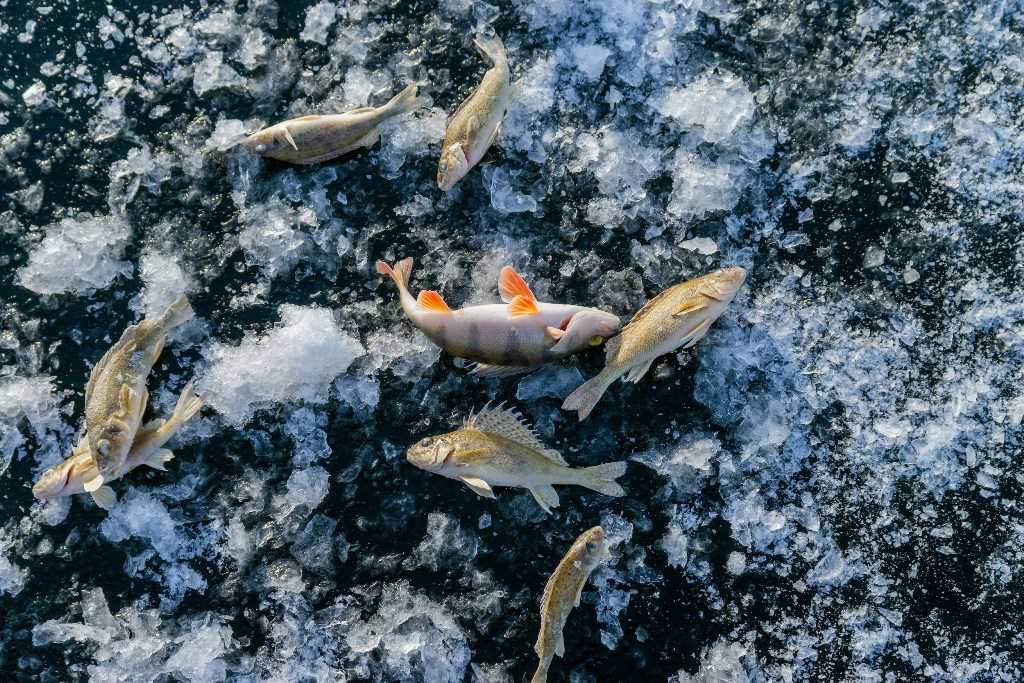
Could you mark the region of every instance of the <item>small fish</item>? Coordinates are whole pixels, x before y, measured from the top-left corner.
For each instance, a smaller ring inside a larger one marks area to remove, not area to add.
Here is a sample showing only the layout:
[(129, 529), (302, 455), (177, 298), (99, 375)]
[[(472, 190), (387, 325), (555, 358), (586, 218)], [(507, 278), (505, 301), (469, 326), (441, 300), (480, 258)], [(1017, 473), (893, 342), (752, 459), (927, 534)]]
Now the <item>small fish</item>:
[(341, 114), (327, 115), (311, 115), (288, 120), (265, 128), (249, 136), (239, 144), (258, 155), (296, 164), (311, 164), (330, 160), (351, 152), (361, 147), (369, 148), (378, 142), (380, 135), (379, 126), (387, 119), (410, 112), (418, 106), (416, 85), (412, 83), (382, 107), (362, 107)]
[(437, 184), (442, 191), (449, 191), (480, 161), (497, 136), (504, 116), (512, 96), (509, 65), (504, 45), (498, 36), (488, 38), (478, 37), (473, 41), (475, 46), (482, 56), (494, 65), (487, 71), (478, 87), (458, 108), (448, 122), (438, 167)]
[(486, 406), (478, 413), (470, 416), (462, 428), (439, 436), (425, 438), (407, 450), (407, 458), (412, 465), (430, 472), (461, 481), (482, 497), (495, 498), (491, 486), (519, 487), (528, 489), (546, 513), (559, 506), (559, 497), (552, 485), (579, 485), (610, 496), (622, 497), (625, 491), (615, 480), (626, 472), (626, 463), (621, 461), (583, 468), (571, 468), (556, 450), (547, 449), (518, 413), (500, 406), (492, 408)]
[(502, 269), (499, 279), (499, 291), (505, 304), (482, 305), (451, 310), (437, 292), (425, 290), (415, 300), (407, 289), (414, 261), (407, 257), (392, 267), (382, 261), (376, 262), (377, 273), (391, 277), (399, 290), (402, 308), (413, 323), (434, 343), (452, 355), (475, 361), (474, 373), (486, 377), (505, 377), (534, 370), (543, 364), (600, 344), (618, 331), (620, 324), (618, 317), (598, 309), (537, 301), (526, 282), (509, 265)]
[(564, 626), (573, 608), (579, 606), (582, 590), (592, 572), (609, 557), (603, 530), (599, 525), (586, 531), (578, 537), (551, 575), (545, 587), (540, 606), (541, 624), (534, 650), (541, 661), (530, 683), (546, 683), (549, 669), (554, 656), (563, 657), (565, 652), (563, 633)]
[(673, 286), (648, 302), (616, 336), (606, 344), (606, 360), (604, 369), (596, 376), (584, 383), (565, 399), (561, 408), (568, 410), (577, 410), (581, 421), (586, 418), (609, 386), (622, 375), (628, 373), (625, 381), (637, 383), (645, 375), (655, 358), (681, 348), (689, 348), (703, 338), (712, 324), (723, 312), (745, 280), (746, 273), (743, 268), (731, 267)]
[(85, 482), (85, 490), (90, 492), (99, 488), (110, 475), (122, 466), (135, 438), (148, 400), (146, 381), (151, 370), (161, 353), (169, 332), (192, 318), (195, 312), (183, 294), (156, 319), (146, 319), (126, 329), (120, 338), (93, 368), (85, 390), (85, 406), (88, 449), (97, 466), (95, 478)]
[[(204, 404), (194, 392), (191, 381), (184, 389), (170, 418), (166, 420), (156, 420), (145, 425), (139, 429), (126, 458), (104, 481), (110, 481), (121, 477), (137, 467), (144, 465), (164, 471), (166, 463), (175, 457), (172, 452), (162, 447)], [(44, 500), (87, 492), (86, 483), (95, 480), (99, 475), (99, 471), (89, 449), (88, 439), (83, 438), (67, 459), (47, 470), (33, 487), (33, 494), (37, 499)], [(89, 492), (99, 507), (109, 510), (117, 500), (110, 486), (103, 485)]]

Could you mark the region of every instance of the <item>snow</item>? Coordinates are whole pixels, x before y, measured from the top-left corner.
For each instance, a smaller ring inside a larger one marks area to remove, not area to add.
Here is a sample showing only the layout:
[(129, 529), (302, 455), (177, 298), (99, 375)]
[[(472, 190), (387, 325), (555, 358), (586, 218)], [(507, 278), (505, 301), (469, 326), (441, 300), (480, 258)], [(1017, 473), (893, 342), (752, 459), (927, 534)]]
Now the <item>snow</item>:
[(230, 424), (241, 425), (249, 421), (257, 411), (275, 404), (300, 401), (312, 404), (324, 404), (328, 399), (328, 391), (333, 380), (348, 369), (354, 360), (366, 353), (360, 343), (339, 328), (330, 311), (321, 308), (283, 305), (279, 308), (281, 323), (262, 335), (247, 333), (239, 345), (216, 343), (208, 351), (209, 369), (198, 385), (208, 404)]
[(18, 280), (21, 285), (39, 294), (66, 294), (85, 295), (107, 287), (119, 276), (130, 276), (132, 269), (131, 263), (120, 259), (131, 236), (131, 227), (118, 217), (82, 214), (76, 217), (63, 219), (46, 227), (46, 236), (30, 253), (28, 263), (18, 271)]

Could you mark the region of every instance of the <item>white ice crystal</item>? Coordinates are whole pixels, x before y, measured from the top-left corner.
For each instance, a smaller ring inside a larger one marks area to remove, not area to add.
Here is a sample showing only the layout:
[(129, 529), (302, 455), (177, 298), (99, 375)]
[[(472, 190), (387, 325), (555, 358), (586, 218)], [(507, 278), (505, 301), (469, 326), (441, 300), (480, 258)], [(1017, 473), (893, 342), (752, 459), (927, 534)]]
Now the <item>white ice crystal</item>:
[(313, 404), (321, 404), (327, 401), (330, 384), (337, 376), (346, 371), (353, 360), (365, 353), (359, 342), (340, 330), (329, 310), (312, 307), (303, 307), (285, 304), (279, 310), (283, 322), (262, 335), (248, 333), (239, 345), (215, 344), (207, 352), (211, 365), (200, 384), (207, 403), (230, 423), (240, 425), (248, 421), (258, 409), (278, 403), (301, 401)]
[(116, 277), (130, 275), (132, 268), (128, 262), (120, 260), (131, 234), (131, 228), (126, 222), (113, 216), (96, 216), (81, 213), (78, 217), (64, 219), (46, 227), (46, 237), (30, 252), (28, 263), (17, 272), (20, 285), (40, 294), (88, 294), (111, 285)]
[(696, 129), (706, 142), (721, 142), (729, 139), (737, 129), (751, 121), (756, 109), (753, 96), (740, 78), (726, 71), (708, 70), (701, 74), (690, 84), (681, 88), (669, 88), (654, 100), (654, 106), (660, 114), (678, 121), (682, 125)]
[(148, 317), (154, 317), (160, 314), (182, 294), (186, 293), (190, 285), (190, 281), (175, 258), (157, 251), (147, 251), (140, 259), (141, 274), (144, 285), (141, 295), (141, 312)]
[(322, 0), (307, 10), (304, 27), (299, 36), (302, 40), (319, 43), (323, 45), (327, 43), (328, 34), (337, 14), (337, 4), (329, 0)]
[(219, 51), (210, 51), (196, 67), (194, 77), (193, 88), (196, 95), (202, 97), (215, 90), (240, 87), (245, 84), (245, 79), (233, 68), (229, 65), (224, 63), (223, 53)]

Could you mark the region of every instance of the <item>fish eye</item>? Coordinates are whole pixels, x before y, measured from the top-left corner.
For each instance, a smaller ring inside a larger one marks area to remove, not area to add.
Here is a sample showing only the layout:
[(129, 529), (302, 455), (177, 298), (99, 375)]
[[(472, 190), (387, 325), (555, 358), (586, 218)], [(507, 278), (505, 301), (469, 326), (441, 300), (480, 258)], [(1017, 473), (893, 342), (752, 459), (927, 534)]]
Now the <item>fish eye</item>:
[(430, 437), (422, 439), (419, 443), (418, 446), (422, 448), (426, 448), (430, 446), (433, 441)]
[(258, 153), (265, 153), (267, 150), (267, 145), (265, 144), (260, 144), (255, 147), (255, 151)]
[(108, 440), (104, 439), (99, 441), (97, 445), (97, 449), (100, 455), (105, 457), (109, 455), (110, 449), (110, 444)]
[(589, 338), (589, 342), (590, 346), (597, 346), (603, 343), (604, 339), (601, 335), (595, 335)]

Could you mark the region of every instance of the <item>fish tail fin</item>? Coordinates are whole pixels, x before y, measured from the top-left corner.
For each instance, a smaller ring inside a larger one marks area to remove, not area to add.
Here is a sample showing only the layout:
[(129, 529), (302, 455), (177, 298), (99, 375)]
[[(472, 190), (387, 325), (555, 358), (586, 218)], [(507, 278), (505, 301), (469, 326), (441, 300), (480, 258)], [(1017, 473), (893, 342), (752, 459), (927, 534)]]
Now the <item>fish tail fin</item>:
[(585, 420), (594, 407), (617, 376), (604, 371), (582, 384), (565, 399), (561, 409), (570, 411), (574, 410), (578, 411), (579, 421)]
[(386, 109), (390, 115), (395, 116), (407, 113), (414, 110), (419, 106), (419, 102), (417, 98), (418, 86), (414, 83), (409, 85), (391, 99), (385, 106)]
[(204, 404), (203, 399), (195, 393), (193, 382), (190, 380), (183, 390), (179, 398), (168, 423), (175, 428), (179, 427), (185, 423), (190, 419), (201, 409)]
[(182, 293), (165, 311), (161, 317), (162, 326), (168, 330), (175, 328), (186, 322), (194, 317), (194, 311), (186, 295)]
[(578, 484), (608, 496), (621, 497), (625, 495), (625, 491), (616, 479), (624, 475), (626, 471), (627, 463), (623, 461), (616, 461), (578, 470)]
[(392, 267), (382, 260), (376, 261), (376, 269), (378, 274), (389, 277), (394, 281), (400, 292), (407, 292), (413, 266), (413, 260), (410, 256), (399, 261)]
[(507, 65), (507, 56), (505, 47), (500, 37), (496, 35), (486, 36), (481, 35), (474, 38), (474, 45), (483, 57), (495, 65)]

